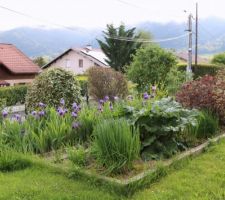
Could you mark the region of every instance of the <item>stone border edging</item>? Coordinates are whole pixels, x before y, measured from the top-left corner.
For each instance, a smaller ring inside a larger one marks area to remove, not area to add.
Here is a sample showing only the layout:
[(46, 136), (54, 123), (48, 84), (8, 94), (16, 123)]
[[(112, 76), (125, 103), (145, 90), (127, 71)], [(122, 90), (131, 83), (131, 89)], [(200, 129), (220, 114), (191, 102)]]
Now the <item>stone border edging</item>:
[[(115, 184), (116, 183), (122, 186), (127, 186), (131, 184), (141, 180), (145, 178), (149, 175), (154, 174), (152, 173), (156, 172), (157, 168), (153, 168), (155, 169), (149, 169), (130, 178), (129, 178), (122, 180), (115, 178), (105, 176), (97, 174), (93, 174), (89, 171), (85, 170), (81, 170), (80, 173), (89, 177), (94, 177), (102, 180), (111, 183)], [(223, 138), (225, 138), (225, 133), (223, 134), (218, 136), (198, 146), (184, 152), (180, 154), (169, 160), (163, 162), (161, 166), (168, 167), (174, 163), (176, 161), (178, 161), (188, 157), (192, 155), (197, 155), (201, 153), (211, 142), (216, 142)]]

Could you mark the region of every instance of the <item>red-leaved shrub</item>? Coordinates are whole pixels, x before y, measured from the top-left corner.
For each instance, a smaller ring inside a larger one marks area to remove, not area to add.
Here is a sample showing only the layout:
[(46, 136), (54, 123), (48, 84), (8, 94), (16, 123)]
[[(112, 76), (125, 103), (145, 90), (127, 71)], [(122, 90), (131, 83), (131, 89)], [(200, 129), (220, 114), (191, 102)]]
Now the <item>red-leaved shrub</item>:
[(221, 69), (223, 70), (218, 71), (217, 75), (215, 77), (215, 82), (212, 94), (212, 97), (214, 101), (214, 110), (218, 115), (220, 119), (221, 123), (225, 124), (225, 69)]
[(201, 78), (184, 84), (181, 89), (176, 95), (176, 100), (182, 104), (184, 106), (190, 108), (194, 108), (205, 109), (214, 110), (214, 109), (213, 88), (215, 83), (215, 78), (212, 76), (206, 75)]

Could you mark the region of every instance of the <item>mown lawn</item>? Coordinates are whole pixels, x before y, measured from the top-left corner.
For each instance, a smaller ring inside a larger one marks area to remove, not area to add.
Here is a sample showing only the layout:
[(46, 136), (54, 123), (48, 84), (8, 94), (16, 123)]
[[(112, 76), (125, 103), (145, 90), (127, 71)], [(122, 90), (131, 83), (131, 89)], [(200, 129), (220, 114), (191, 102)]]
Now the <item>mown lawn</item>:
[[(225, 140), (224, 140), (216, 145), (211, 147), (208, 151), (201, 155), (182, 165), (179, 169), (170, 171), (168, 175), (164, 177), (158, 182), (138, 192), (128, 199), (137, 200), (193, 200), (197, 199), (202, 200), (225, 199)], [(31, 168), (11, 173), (0, 173), (0, 199), (19, 200), (76, 200), (96, 200), (100, 199), (105, 200), (118, 200), (122, 198), (101, 188), (82, 181), (78, 179), (70, 179), (63, 175), (43, 167), (35, 166)]]

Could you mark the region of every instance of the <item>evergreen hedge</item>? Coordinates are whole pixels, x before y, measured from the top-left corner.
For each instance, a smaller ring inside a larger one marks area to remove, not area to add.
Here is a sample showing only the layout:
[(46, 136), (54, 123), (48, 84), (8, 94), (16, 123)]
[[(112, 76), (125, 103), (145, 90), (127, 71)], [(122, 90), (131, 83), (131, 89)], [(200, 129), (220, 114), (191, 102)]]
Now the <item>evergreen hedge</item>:
[(4, 100), (6, 104), (6, 106), (10, 106), (14, 105), (18, 103), (23, 104), (25, 103), (25, 97), (27, 93), (27, 87), (26, 85), (22, 85), (20, 86), (16, 86), (4, 87), (0, 88), (0, 100), (2, 101)]
[[(194, 79), (201, 77), (208, 74), (209, 75), (215, 75), (218, 70), (222, 68), (221, 66), (213, 64), (199, 64), (196, 66), (194, 65), (192, 66), (194, 74)], [(179, 70), (181, 71), (185, 71), (187, 66), (187, 64), (179, 64), (177, 65)]]

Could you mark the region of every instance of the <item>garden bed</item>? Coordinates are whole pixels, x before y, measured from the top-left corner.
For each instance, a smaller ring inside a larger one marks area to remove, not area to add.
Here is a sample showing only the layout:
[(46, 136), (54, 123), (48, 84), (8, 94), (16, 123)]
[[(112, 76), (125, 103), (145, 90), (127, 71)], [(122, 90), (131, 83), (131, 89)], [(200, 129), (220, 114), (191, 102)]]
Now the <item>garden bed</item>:
[[(63, 170), (65, 170), (73, 177), (80, 177), (99, 184), (105, 186), (109, 186), (114, 190), (124, 194), (132, 194), (136, 189), (144, 187), (156, 181), (160, 178), (166, 174), (166, 170), (171, 166), (175, 165), (182, 160), (188, 159), (189, 157), (197, 155), (201, 153), (211, 144), (219, 141), (220, 139), (225, 138), (225, 132), (195, 147), (183, 152), (179, 153), (170, 159), (158, 161), (150, 161), (146, 162), (142, 161), (136, 161), (132, 170), (124, 174), (112, 175), (108, 175), (104, 174), (104, 170), (96, 167), (95, 162), (85, 167), (80, 167), (72, 166), (68, 159), (66, 154), (63, 154), (60, 156), (61, 162), (55, 165)], [(47, 154), (45, 154), (44, 157), (49, 162), (55, 162), (55, 158), (54, 156), (55, 152)]]

